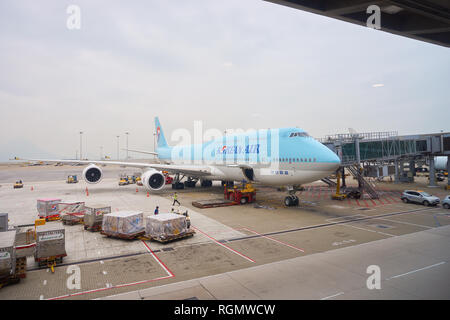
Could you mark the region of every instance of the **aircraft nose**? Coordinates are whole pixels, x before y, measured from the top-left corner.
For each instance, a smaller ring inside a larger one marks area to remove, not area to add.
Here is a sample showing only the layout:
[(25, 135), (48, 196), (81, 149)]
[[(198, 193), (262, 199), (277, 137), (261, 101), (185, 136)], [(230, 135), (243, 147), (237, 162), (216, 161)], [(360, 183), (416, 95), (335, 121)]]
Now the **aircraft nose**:
[(326, 169), (327, 171), (332, 172), (336, 171), (340, 166), (341, 164), (340, 157), (339, 159), (338, 155), (331, 150), (328, 150), (327, 155), (327, 159), (326, 164), (327, 162)]

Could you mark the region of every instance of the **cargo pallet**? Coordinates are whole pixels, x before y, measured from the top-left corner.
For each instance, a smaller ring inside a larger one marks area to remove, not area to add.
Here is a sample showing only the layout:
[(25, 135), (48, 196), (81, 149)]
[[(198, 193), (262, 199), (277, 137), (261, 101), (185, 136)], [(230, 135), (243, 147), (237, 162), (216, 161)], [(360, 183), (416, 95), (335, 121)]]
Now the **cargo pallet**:
[(99, 232), (103, 235), (105, 235), (108, 237), (113, 237), (128, 240), (132, 240), (144, 235), (145, 234), (145, 230), (143, 230), (143, 231), (131, 234), (127, 234), (113, 233), (106, 232), (102, 230), (102, 231)]
[(11, 276), (0, 278), (0, 288), (13, 284), (19, 283), (21, 278), (14, 275), (15, 276)]
[(84, 225), (84, 230), (87, 230), (93, 232), (97, 232), (101, 231), (101, 227), (103, 226), (99, 225), (98, 225), (90, 227), (86, 225)]
[(181, 234), (170, 236), (164, 238), (158, 237), (142, 237), (142, 241), (143, 240), (157, 241), (161, 243), (165, 243), (173, 241), (184, 238), (190, 237), (194, 235), (196, 231), (192, 230), (188, 230), (187, 232)]
[(192, 202), (192, 205), (198, 208), (207, 208), (222, 207), (236, 205), (239, 203), (230, 200), (218, 199), (214, 199), (212, 200), (201, 200)]
[(57, 264), (61, 264), (63, 262), (63, 258), (68, 255), (66, 254), (61, 254), (63, 255), (58, 255), (49, 257), (41, 258), (36, 258), (35, 256), (35, 261), (38, 262), (39, 267), (48, 266), (46, 267), (51, 267), (53, 272), (53, 267), (57, 265)]
[(25, 257), (19, 257), (21, 258), (16, 258), (16, 276), (19, 278), (26, 278), (26, 274), (27, 258)]
[(0, 278), (0, 288), (4, 287), (5, 286), (18, 283), (21, 279), (26, 278), (26, 257), (21, 257), (16, 259), (16, 265), (15, 274), (7, 277)]
[(83, 218), (76, 218), (78, 219), (65, 220), (67, 219), (62, 219), (62, 223), (65, 225), (69, 225), (82, 224), (84, 223)]

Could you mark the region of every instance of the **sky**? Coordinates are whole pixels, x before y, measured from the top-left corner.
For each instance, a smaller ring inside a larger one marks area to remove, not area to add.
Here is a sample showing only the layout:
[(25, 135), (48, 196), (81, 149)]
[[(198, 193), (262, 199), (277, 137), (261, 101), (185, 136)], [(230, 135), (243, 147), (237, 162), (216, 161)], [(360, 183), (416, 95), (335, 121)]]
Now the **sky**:
[[(153, 150), (154, 117), (158, 115), (170, 145), (173, 131), (182, 128), (194, 132), (194, 121), (202, 121), (202, 129), (256, 129), (286, 127), (300, 127), (316, 138), (331, 134), (348, 133), (350, 127), (359, 132), (396, 131), (400, 134), (412, 134), (450, 131), (450, 53), (448, 48), (406, 38), (259, 0), (136, 0), (130, 1), (106, 0), (39, 0), (1, 0), (0, 9), (0, 162), (13, 157), (74, 158), (79, 153), (80, 131), (83, 131), (83, 158), (98, 159), (101, 153), (117, 158), (117, 134), (121, 148), (125, 148), (125, 132), (129, 132), (129, 148)], [(70, 5), (77, 5), (80, 10), (80, 29), (68, 29), (67, 20), (74, 16), (66, 11)], [(120, 151), (119, 159), (125, 158), (125, 151)]]

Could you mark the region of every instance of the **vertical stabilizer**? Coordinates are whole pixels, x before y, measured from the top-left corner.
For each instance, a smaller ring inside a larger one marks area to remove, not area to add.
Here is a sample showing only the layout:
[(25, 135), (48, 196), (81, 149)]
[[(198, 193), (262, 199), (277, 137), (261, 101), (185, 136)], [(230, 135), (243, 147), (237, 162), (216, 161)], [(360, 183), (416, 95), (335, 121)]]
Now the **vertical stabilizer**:
[(157, 148), (161, 148), (168, 147), (167, 141), (166, 140), (158, 117), (155, 117), (155, 128), (156, 136)]

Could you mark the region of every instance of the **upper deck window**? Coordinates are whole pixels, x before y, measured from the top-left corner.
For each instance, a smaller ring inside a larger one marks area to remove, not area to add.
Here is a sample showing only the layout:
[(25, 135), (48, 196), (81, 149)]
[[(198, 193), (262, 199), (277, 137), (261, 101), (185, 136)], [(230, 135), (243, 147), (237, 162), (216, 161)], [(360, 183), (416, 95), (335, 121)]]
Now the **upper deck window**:
[(305, 132), (294, 132), (290, 133), (289, 137), (309, 137), (309, 135)]

